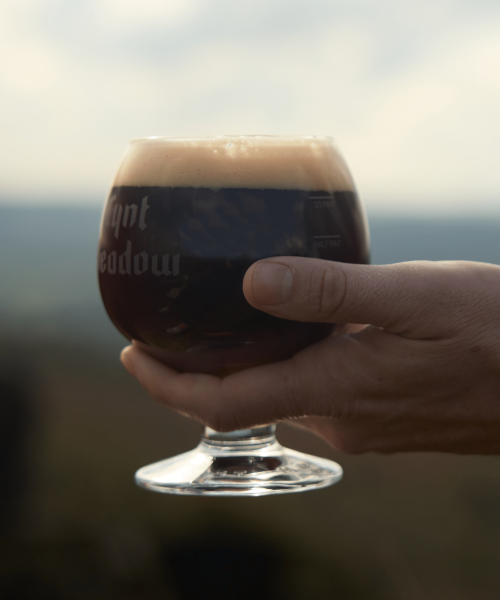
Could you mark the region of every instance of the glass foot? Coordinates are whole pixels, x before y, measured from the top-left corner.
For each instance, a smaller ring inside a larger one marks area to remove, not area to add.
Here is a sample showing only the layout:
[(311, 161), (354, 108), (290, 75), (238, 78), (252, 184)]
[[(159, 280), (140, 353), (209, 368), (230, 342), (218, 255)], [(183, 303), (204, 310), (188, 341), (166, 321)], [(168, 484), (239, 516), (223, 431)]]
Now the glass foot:
[(198, 447), (191, 451), (177, 456), (139, 469), (135, 476), (136, 484), (150, 490), (164, 493), (194, 495), (235, 496), (259, 496), (263, 495), (298, 492), (326, 487), (335, 483), (341, 479), (343, 472), (341, 467), (333, 461), (308, 455), (282, 447), (276, 440), (273, 426), (221, 434), (207, 428), (205, 435)]

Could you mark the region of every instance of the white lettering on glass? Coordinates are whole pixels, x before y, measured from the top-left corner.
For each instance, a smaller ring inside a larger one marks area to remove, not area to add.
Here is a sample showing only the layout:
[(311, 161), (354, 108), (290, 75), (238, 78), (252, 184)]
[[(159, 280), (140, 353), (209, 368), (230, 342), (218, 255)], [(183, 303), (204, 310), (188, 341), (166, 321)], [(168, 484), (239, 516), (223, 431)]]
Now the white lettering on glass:
[[(121, 226), (125, 228), (130, 228), (136, 223), (139, 210), (137, 204), (127, 204), (123, 206), (119, 204), (115, 204), (116, 196), (112, 196), (109, 201), (106, 211), (104, 222), (105, 226), (111, 226), (114, 230), (114, 237), (118, 239)], [(146, 220), (146, 213), (150, 207), (148, 204), (148, 195), (142, 199), (138, 222), (138, 226), (143, 232), (147, 227)]]
[(123, 209), (124, 208), (120, 205), (116, 205), (114, 208), (111, 221), (111, 226), (114, 227), (114, 232), (115, 238), (119, 239), (118, 238), (119, 234), (120, 222)]
[[(125, 205), (123, 215), (123, 221), (122, 223), (123, 227), (131, 227), (135, 223), (137, 215), (137, 211), (138, 209), (136, 204), (129, 205)], [(130, 222), (127, 221), (130, 213)]]
[(148, 196), (147, 196), (142, 199), (140, 216), (139, 219), (139, 228), (143, 231), (147, 226), (145, 223), (145, 219), (146, 211), (150, 208), (148, 204), (147, 205)]
[(125, 252), (119, 256), (118, 263), (118, 269), (120, 274), (131, 274), (131, 254), (132, 244), (130, 240), (127, 243)]
[(180, 274), (180, 254), (173, 255), (171, 260), (169, 253), (160, 256), (157, 254), (153, 255), (150, 260), (148, 253), (142, 251), (132, 256), (132, 242), (127, 240), (125, 251), (119, 255), (114, 251), (108, 254), (105, 250), (101, 250), (99, 254), (99, 262), (98, 269), (101, 274), (107, 272), (111, 275), (119, 274), (122, 275), (141, 275), (147, 272), (151, 266), (150, 272), (157, 277), (161, 275), (168, 276), (172, 275), (176, 276)]
[(116, 272), (117, 255), (115, 251), (114, 251), (109, 254), (107, 261), (107, 265), (108, 273), (112, 275), (114, 275)]
[(134, 256), (134, 275), (140, 275), (147, 271), (149, 258), (147, 253), (143, 251), (138, 254)]

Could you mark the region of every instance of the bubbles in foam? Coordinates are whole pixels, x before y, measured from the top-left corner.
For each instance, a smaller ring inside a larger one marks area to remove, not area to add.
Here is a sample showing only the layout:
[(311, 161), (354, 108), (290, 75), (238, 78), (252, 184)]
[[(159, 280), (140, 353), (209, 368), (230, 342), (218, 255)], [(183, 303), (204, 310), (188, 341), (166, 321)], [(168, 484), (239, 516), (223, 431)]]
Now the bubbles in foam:
[(292, 189), (334, 191), (347, 191), (354, 190), (353, 180), (343, 159), (330, 138), (315, 137), (269, 136), (218, 136), (210, 138), (144, 138), (130, 142), (120, 168), (115, 179), (114, 186), (152, 186), (175, 187)]

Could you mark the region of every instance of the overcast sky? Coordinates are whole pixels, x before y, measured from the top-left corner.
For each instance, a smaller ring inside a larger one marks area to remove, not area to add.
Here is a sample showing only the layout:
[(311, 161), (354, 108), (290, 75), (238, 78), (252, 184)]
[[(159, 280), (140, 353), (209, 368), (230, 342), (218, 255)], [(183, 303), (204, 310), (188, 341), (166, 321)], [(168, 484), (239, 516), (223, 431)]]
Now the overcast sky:
[(0, 202), (100, 202), (104, 197), (129, 138), (153, 135), (169, 136), (232, 133), (271, 133), (332, 135), (342, 149), (369, 211), (398, 209), (416, 212), (479, 211), (500, 213), (500, 1), (494, 0), (255, 0), (240, 2), (234, 0), (0, 0)]

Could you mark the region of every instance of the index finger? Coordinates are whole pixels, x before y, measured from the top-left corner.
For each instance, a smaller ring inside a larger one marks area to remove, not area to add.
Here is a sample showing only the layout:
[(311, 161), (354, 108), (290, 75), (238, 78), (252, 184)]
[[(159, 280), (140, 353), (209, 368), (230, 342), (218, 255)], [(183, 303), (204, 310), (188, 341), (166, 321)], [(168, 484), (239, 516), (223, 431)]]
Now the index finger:
[[(288, 360), (252, 368), (221, 378), (212, 375), (192, 373), (179, 373), (153, 358), (134, 345), (127, 347), (122, 353), (121, 359), (125, 367), (156, 400), (185, 415), (196, 419), (217, 431), (231, 431), (270, 423), (289, 418), (343, 412), (344, 408), (335, 405), (337, 398), (345, 400), (348, 395), (340, 380), (347, 379), (345, 371), (333, 358), (337, 355), (343, 363), (356, 350), (352, 341), (349, 336), (336, 336), (307, 348)], [(317, 370), (325, 370), (325, 362), (322, 358), (322, 350), (325, 343), (338, 346), (338, 352), (331, 352), (333, 360), (328, 361), (327, 370), (339, 380), (333, 386), (331, 379)], [(324, 406), (326, 396), (328, 406)]]

